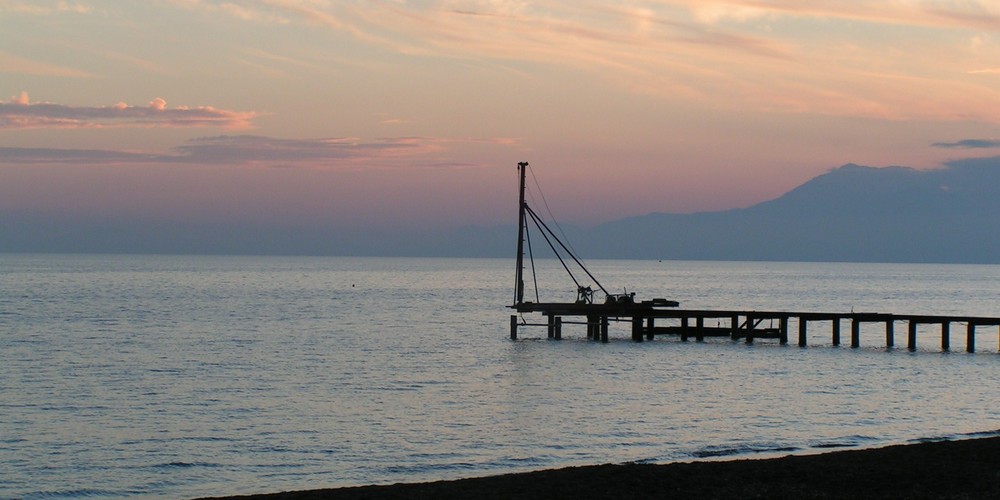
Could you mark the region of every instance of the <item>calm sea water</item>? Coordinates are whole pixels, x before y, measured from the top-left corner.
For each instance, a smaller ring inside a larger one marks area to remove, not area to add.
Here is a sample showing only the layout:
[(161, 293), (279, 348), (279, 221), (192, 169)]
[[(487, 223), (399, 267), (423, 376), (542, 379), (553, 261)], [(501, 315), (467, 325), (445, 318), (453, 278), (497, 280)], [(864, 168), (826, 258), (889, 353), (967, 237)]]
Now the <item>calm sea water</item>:
[[(964, 327), (953, 326), (952, 353), (939, 353), (938, 327), (921, 327), (917, 352), (885, 349), (882, 325), (865, 325), (860, 349), (830, 346), (829, 324), (810, 324), (809, 348), (762, 340), (752, 345), (720, 339), (685, 343), (671, 337), (633, 344), (626, 324), (612, 324), (610, 344), (587, 342), (583, 327), (565, 326), (563, 341), (547, 341), (544, 329), (522, 331), (521, 341), (507, 340), (514, 267), (510, 260), (7, 255), (0, 257), (0, 497), (53, 498), (140, 496), (178, 498), (465, 477), (583, 464), (635, 461), (661, 462), (812, 452), (838, 447), (860, 447), (993, 433), (1000, 428), (997, 328), (979, 328), (976, 354), (964, 353)], [(1000, 266), (594, 261), (589, 267), (607, 288), (679, 300), (684, 307), (1000, 315)], [(555, 262), (539, 262), (543, 299), (572, 300), (575, 289)], [(898, 326), (897, 345), (905, 345), (905, 326)]]

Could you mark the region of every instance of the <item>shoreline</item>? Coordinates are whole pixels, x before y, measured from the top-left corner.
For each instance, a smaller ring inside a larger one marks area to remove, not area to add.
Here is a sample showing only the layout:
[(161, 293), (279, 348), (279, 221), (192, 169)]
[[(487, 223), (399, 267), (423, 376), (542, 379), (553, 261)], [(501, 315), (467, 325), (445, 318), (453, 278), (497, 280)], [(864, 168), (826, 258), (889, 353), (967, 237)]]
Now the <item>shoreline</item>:
[(1000, 498), (1000, 435), (889, 446), (879, 448), (840, 450), (816, 454), (792, 455), (775, 458), (699, 461), (662, 464), (609, 464), (573, 467), (454, 480), (297, 491), (211, 498), (266, 500), (352, 499), (543, 498), (601, 499), (614, 498), (715, 498), (719, 499), (782, 498)]

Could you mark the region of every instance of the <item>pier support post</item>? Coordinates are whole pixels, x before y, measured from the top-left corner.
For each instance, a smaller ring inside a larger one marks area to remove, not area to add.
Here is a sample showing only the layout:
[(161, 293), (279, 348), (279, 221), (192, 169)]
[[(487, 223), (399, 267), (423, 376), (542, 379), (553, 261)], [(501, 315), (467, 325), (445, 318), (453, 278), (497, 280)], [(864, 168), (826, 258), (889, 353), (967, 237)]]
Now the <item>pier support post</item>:
[(966, 351), (970, 353), (975, 352), (975, 324), (970, 320), (967, 325)]
[(941, 347), (942, 351), (950, 351), (950, 322), (944, 321), (941, 325)]
[(731, 318), (731, 335), (730, 333), (731, 340), (736, 340), (739, 336), (739, 316), (734, 314)]
[(591, 315), (586, 316), (587, 322), (587, 339), (596, 339), (595, 331), (596, 333), (595, 322), (595, 318)]
[(885, 325), (886, 345), (887, 348), (891, 348), (894, 347), (894, 321), (890, 319), (886, 321)]
[(605, 316), (600, 318), (600, 340), (605, 343), (609, 342), (608, 335), (608, 317)]
[(552, 340), (555, 336), (555, 315), (549, 315), (547, 319), (547, 337)]
[(841, 318), (837, 317), (832, 320), (832, 346), (839, 346), (841, 342), (840, 333), (840, 319)]
[(654, 333), (655, 323), (653, 317), (647, 318), (646, 339), (650, 341), (654, 340)]
[(788, 341), (788, 317), (787, 316), (779, 318), (779, 345), (787, 345)]
[(696, 320), (696, 339), (699, 343), (704, 341), (704, 318), (700, 316)]
[(689, 327), (688, 317), (681, 317), (681, 341), (688, 341), (688, 325)]
[(638, 342), (643, 342), (643, 318), (639, 316), (632, 317), (632, 337), (633, 341)]
[(517, 340), (517, 328), (518, 330), (517, 315), (510, 315), (510, 340)]
[[(798, 343), (799, 347), (806, 347), (807, 343), (807, 325), (808, 321), (804, 318), (800, 317), (799, 320)], [(783, 328), (786, 320), (784, 318), (782, 322)]]
[(917, 324), (912, 318), (909, 322), (907, 346), (908, 350), (912, 351), (916, 350)]
[(856, 318), (852, 318), (851, 329), (851, 348), (858, 348), (860, 345), (860, 321)]
[(557, 340), (561, 340), (562, 322), (562, 317), (555, 317), (554, 328), (554, 338)]
[(754, 335), (755, 321), (754, 323), (755, 318), (747, 314), (746, 321), (746, 327), (745, 344), (752, 344), (754, 340)]

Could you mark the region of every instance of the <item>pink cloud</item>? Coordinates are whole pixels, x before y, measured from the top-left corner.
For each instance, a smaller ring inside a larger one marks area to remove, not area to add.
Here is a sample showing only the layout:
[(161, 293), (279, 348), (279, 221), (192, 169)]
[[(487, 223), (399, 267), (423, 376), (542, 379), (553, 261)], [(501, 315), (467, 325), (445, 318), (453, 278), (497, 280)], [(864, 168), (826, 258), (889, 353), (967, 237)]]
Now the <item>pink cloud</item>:
[(53, 128), (149, 127), (200, 127), (249, 128), (257, 113), (223, 110), (209, 106), (189, 107), (183, 106), (170, 108), (164, 99), (157, 97), (145, 107), (131, 106), (123, 102), (111, 106), (97, 107), (81, 107), (43, 102), (31, 103), (26, 91), (8, 101), (0, 101), (0, 129)]
[(166, 101), (163, 99), (158, 97), (149, 103), (149, 108), (160, 111), (166, 110)]

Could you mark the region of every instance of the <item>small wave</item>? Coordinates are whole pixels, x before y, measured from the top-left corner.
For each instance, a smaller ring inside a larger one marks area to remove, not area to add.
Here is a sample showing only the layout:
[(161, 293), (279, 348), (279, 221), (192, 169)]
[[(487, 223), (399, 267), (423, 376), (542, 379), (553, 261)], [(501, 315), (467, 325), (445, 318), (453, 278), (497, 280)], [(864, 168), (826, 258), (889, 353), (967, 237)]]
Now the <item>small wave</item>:
[(509, 457), (502, 459), (478, 463), (458, 461), (435, 463), (424, 463), (408, 465), (403, 464), (386, 467), (384, 471), (389, 474), (408, 475), (417, 475), (423, 477), (442, 477), (448, 473), (458, 472), (502, 470), (536, 468), (550, 465), (551, 461), (538, 457)]
[(190, 437), (151, 438), (127, 440), (121, 442), (122, 445), (157, 444), (167, 443), (188, 442), (233, 442), (238, 441), (238, 438), (232, 437), (210, 436), (192, 436)]
[(848, 447), (863, 446), (863, 445), (882, 441), (882, 439), (876, 437), (860, 435), (852, 435), (820, 441), (815, 441), (809, 444), (811, 448), (831, 448)]
[(513, 457), (503, 460), (496, 464), (502, 467), (511, 466), (516, 466), (520, 467), (527, 466), (537, 466), (546, 464), (549, 461), (536, 457)]
[(176, 374), (181, 373), (181, 370), (177, 368), (152, 368), (148, 370), (153, 373), (167, 373)]
[(856, 443), (840, 442), (823, 442), (812, 445), (812, 448), (826, 449), (841, 448), (856, 446)]
[(78, 498), (109, 497), (116, 497), (123, 496), (129, 492), (111, 490), (89, 489), (77, 489), (73, 490), (51, 491), (29, 492), (22, 498), (25, 500), (40, 500), (55, 499)]
[(952, 434), (928, 437), (916, 438), (907, 442), (916, 444), (971, 439), (994, 437), (1000, 436), (1000, 430), (994, 430), (990, 431), (980, 431), (965, 433)]
[(419, 474), (438, 473), (448, 471), (465, 471), (477, 469), (481, 467), (477, 464), (465, 462), (449, 462), (451, 463), (431, 464), (400, 465), (389, 466), (384, 468), (385, 472), (391, 474)]
[(1000, 429), (997, 430), (973, 432), (969, 433), (965, 433), (958, 435), (964, 438), (974, 438), (995, 437), (1000, 436)]
[(152, 468), (157, 469), (191, 468), (199, 467), (208, 468), (216, 468), (222, 466), (219, 464), (204, 462), (191, 462), (176, 461), (153, 465)]
[(692, 456), (699, 458), (711, 458), (763, 453), (775, 453), (799, 451), (800, 448), (793, 446), (782, 446), (774, 444), (746, 444), (748, 445), (728, 446), (708, 446), (692, 453)]

